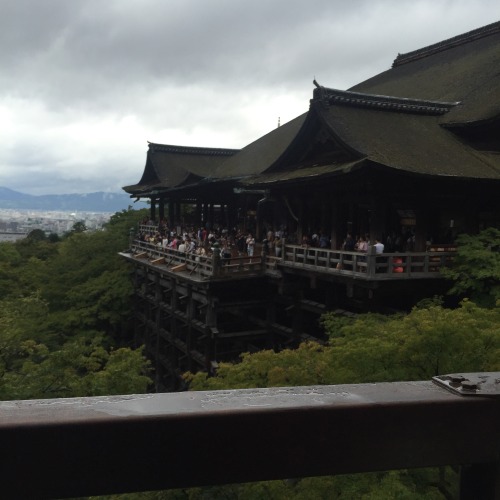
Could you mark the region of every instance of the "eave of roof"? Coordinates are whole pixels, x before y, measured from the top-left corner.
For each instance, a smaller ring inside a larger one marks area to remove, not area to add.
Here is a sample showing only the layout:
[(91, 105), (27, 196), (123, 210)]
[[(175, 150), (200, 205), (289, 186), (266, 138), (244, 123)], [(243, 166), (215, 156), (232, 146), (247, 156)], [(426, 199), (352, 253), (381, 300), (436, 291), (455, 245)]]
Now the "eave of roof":
[(328, 105), (344, 105), (364, 108), (368, 108), (405, 113), (429, 115), (442, 115), (446, 113), (461, 102), (450, 102), (398, 97), (349, 91), (328, 88), (318, 85), (313, 94), (313, 100), (319, 100)]
[(334, 175), (346, 174), (364, 165), (365, 161), (363, 158), (352, 162), (337, 164), (318, 165), (285, 171), (273, 172), (265, 173), (242, 180), (241, 184), (249, 187), (251, 186), (255, 188), (260, 187), (269, 187), (273, 185), (291, 183), (306, 180), (315, 180), (325, 178)]
[(192, 156), (232, 156), (241, 150), (239, 149), (219, 148), (199, 147), (161, 144), (148, 142), (150, 151), (154, 152), (158, 152), (178, 154), (182, 154)]
[(241, 150), (235, 149), (229, 149), (183, 146), (149, 143), (146, 164), (141, 180), (136, 184), (123, 187), (125, 191), (135, 195), (146, 196), (154, 190), (163, 189), (170, 189), (197, 182), (205, 177), (210, 177), (219, 165), (228, 158)]

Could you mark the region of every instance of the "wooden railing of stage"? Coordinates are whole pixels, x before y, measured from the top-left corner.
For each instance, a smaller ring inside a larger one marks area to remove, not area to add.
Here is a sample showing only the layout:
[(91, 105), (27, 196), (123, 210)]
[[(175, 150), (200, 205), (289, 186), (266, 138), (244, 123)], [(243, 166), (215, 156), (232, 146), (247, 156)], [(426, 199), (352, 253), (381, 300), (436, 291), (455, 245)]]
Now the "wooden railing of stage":
[(223, 258), (218, 250), (209, 255), (181, 252), (152, 243), (134, 239), (131, 243), (131, 253), (134, 258), (147, 259), (149, 263), (162, 266), (177, 272), (186, 272), (189, 276), (200, 279), (231, 278), (274, 272), (280, 269), (298, 269), (371, 281), (440, 278), (440, 270), (450, 264), (457, 250), (453, 246), (436, 245), (426, 252), (413, 252), (376, 254), (372, 246), (367, 253), (306, 247), (283, 243), (280, 256), (264, 255), (259, 251), (254, 257), (232, 255), (228, 258)]
[(165, 267), (169, 270), (175, 272), (182, 272), (186, 273), (193, 278), (204, 279), (209, 279), (231, 277), (241, 277), (247, 275), (263, 274), (265, 270), (265, 259), (260, 255), (253, 257), (244, 256), (240, 257), (222, 258), (218, 252), (210, 255), (201, 255), (194, 253), (181, 252), (175, 249), (165, 248), (151, 243), (140, 241), (134, 241), (131, 247), (133, 257), (137, 259), (145, 259), (151, 264)]
[(377, 254), (372, 246), (368, 253), (324, 249), (309, 247), (305, 248), (297, 245), (284, 245), (284, 253), (279, 263), (283, 266), (308, 269), (347, 276), (355, 276), (360, 279), (373, 280), (387, 280), (415, 278), (429, 278), (440, 277), (440, 270), (450, 264), (456, 252), (454, 247), (434, 246), (431, 251), (423, 252), (387, 253)]

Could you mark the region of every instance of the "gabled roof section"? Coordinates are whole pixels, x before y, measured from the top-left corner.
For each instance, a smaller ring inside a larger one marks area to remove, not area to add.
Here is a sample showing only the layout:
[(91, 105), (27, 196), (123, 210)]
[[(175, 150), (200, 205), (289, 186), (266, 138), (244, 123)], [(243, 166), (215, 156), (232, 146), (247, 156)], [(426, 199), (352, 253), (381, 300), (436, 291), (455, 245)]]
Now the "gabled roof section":
[(275, 163), (289, 146), (300, 130), (304, 123), (307, 113), (305, 113), (282, 125), (243, 148), (243, 149), (220, 165), (214, 173), (214, 177), (222, 179), (234, 178), (239, 179), (262, 173)]
[(215, 171), (220, 164), (240, 150), (234, 149), (206, 148), (149, 143), (145, 168), (141, 180), (136, 184), (122, 188), (130, 194), (147, 196), (153, 190), (166, 190), (198, 182), (202, 179), (212, 176)]
[(440, 117), (454, 108), (458, 103), (395, 98), (384, 96), (341, 91), (317, 87), (311, 105), (323, 118), (325, 125), (332, 135), (368, 160), (390, 168), (425, 175), (500, 179), (500, 155), (481, 153), (470, 148), (451, 132), (440, 125)]
[(441, 117), (441, 123), (468, 123), (492, 119), (500, 115), (500, 39), (500, 21), (484, 27), (408, 53), (397, 55), (392, 68), (351, 88), (353, 92), (401, 97), (409, 97), (432, 101), (461, 102)]

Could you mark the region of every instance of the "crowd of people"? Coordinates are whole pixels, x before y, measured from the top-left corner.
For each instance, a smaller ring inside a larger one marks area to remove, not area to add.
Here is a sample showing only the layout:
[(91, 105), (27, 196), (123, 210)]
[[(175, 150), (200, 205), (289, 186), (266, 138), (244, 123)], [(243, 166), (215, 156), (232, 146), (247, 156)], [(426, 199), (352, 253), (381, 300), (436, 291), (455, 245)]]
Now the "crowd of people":
[[(278, 257), (282, 256), (282, 247), (285, 236), (288, 243), (294, 243), (293, 237), (289, 238), (285, 231), (269, 229), (261, 242), (257, 242), (253, 232), (240, 230), (236, 228), (230, 229), (216, 225), (212, 228), (176, 225), (175, 228), (169, 226), (165, 220), (158, 222), (146, 219), (141, 222), (141, 227), (148, 228), (139, 234), (139, 239), (166, 249), (171, 249), (201, 255), (211, 255), (216, 247), (220, 250), (221, 257), (227, 259), (233, 257), (254, 256), (257, 248), (266, 255)], [(411, 251), (414, 245), (414, 234), (410, 232), (404, 235), (389, 234), (383, 242), (379, 239), (370, 240), (369, 234), (353, 237), (351, 233), (347, 234), (339, 250), (367, 253), (370, 247), (375, 247), (375, 253)], [(304, 247), (331, 249), (331, 240), (325, 231), (319, 231), (310, 235), (304, 235), (300, 243)]]
[(227, 259), (238, 256), (253, 256), (257, 244), (253, 233), (234, 229), (230, 230), (219, 226), (210, 229), (203, 227), (184, 227), (177, 225), (173, 229), (164, 221), (157, 222), (146, 219), (141, 224), (142, 229), (139, 235), (139, 239), (162, 248), (176, 250), (180, 252), (191, 253), (199, 255), (212, 255), (216, 248), (220, 250), (221, 259)]

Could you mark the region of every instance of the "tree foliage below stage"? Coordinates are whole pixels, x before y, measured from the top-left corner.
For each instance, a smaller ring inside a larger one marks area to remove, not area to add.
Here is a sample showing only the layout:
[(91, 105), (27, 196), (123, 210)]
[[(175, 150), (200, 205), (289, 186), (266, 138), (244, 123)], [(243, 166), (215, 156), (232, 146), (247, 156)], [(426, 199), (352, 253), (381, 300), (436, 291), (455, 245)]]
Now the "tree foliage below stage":
[[(262, 387), (414, 380), (429, 380), (435, 375), (460, 372), (500, 371), (500, 230), (488, 229), (476, 236), (462, 235), (458, 242), (458, 256), (453, 266), (445, 274), (451, 281), (450, 293), (461, 297), (460, 305), (453, 309), (444, 307), (440, 298), (430, 298), (417, 305), (409, 314), (389, 316), (374, 314), (363, 314), (354, 319), (329, 313), (323, 316), (322, 322), (329, 339), (325, 346), (310, 342), (302, 344), (298, 349), (279, 352), (267, 351), (242, 354), (240, 364), (220, 363), (216, 376), (210, 377), (203, 373), (184, 375), (192, 390), (205, 390)], [(449, 468), (414, 471), (394, 471), (387, 473), (304, 479), (292, 484), (285, 481), (226, 487), (223, 498), (259, 498), (251, 493), (260, 490), (264, 498), (412, 498), (455, 498), (457, 494), (456, 474)], [(217, 498), (217, 489), (208, 489), (208, 496), (197, 496), (196, 490), (180, 491), (161, 498)]]
[(465, 298), (458, 309), (446, 309), (436, 300), (425, 301), (406, 315), (386, 316), (375, 314), (365, 314), (351, 320), (328, 313), (323, 316), (323, 324), (330, 338), (326, 346), (311, 342), (303, 343), (297, 350), (286, 350), (276, 353), (271, 350), (242, 354), (240, 364), (220, 363), (215, 377), (210, 377), (205, 373), (185, 374), (192, 390), (210, 390), (219, 389), (379, 382), (384, 381), (429, 380), (435, 375), (458, 372), (500, 371), (500, 307), (482, 308)]
[(86, 396), (145, 392), (150, 382), (147, 363), (140, 349), (132, 349), (128, 343), (130, 336), (129, 325), (132, 291), (128, 265), (117, 253), (128, 248), (129, 230), (144, 216), (144, 212), (122, 210), (113, 216), (102, 232), (72, 231), (60, 241), (56, 238), (43, 238), (38, 233), (13, 243), (0, 243), (0, 400)]

